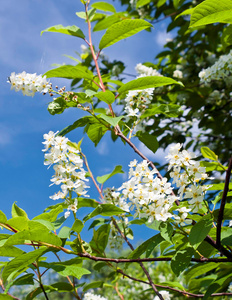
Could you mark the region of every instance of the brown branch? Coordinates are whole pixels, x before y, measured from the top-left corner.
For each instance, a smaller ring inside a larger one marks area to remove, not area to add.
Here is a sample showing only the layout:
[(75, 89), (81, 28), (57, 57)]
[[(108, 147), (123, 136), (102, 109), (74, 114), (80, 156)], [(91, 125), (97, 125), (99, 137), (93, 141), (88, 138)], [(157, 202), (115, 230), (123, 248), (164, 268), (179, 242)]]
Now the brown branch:
[[(78, 256), (88, 258), (91, 260), (96, 261), (101, 261), (117, 263), (130, 263), (134, 262), (138, 263), (143, 262), (150, 262), (167, 261), (171, 261), (172, 257), (168, 257), (150, 258), (140, 258), (134, 259), (116, 258), (98, 257), (90, 255), (89, 253), (77, 253)], [(222, 258), (209, 258), (203, 257), (198, 259), (196, 258), (192, 258), (191, 261), (194, 262), (202, 263), (211, 262), (219, 263), (224, 262), (232, 262), (232, 259)]]
[(221, 203), (218, 216), (217, 225), (216, 243), (216, 244), (219, 248), (221, 245), (221, 227), (223, 219), (223, 215), (226, 202), (227, 194), (229, 189), (229, 185), (231, 173), (232, 167), (232, 157), (229, 162), (229, 165), (227, 170), (226, 171), (226, 175), (225, 184), (222, 197)]

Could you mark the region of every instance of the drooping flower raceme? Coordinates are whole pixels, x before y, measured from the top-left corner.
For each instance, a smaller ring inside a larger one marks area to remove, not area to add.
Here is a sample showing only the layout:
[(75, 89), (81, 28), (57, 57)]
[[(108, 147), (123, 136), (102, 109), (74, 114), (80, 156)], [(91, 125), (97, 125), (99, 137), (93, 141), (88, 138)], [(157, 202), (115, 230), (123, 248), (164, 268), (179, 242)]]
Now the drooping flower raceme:
[(228, 76), (232, 74), (232, 49), (229, 54), (220, 56), (220, 58), (210, 67), (206, 69), (203, 69), (198, 75), (201, 81), (201, 82), (208, 83), (212, 81), (213, 80), (218, 80), (223, 79)]
[(148, 162), (145, 160), (139, 163), (135, 160), (130, 163), (129, 177), (129, 181), (123, 183), (121, 187), (117, 190), (121, 191), (122, 197), (122, 201), (127, 201), (131, 211), (135, 210), (134, 217), (142, 217), (147, 218), (148, 222), (152, 222), (155, 220), (161, 221), (165, 221), (174, 216), (168, 211), (171, 209), (172, 205), (177, 198), (172, 194), (171, 184), (167, 182), (167, 178), (159, 179), (156, 175), (156, 170), (150, 170)]
[[(124, 101), (125, 101), (125, 106), (124, 110), (126, 114), (128, 120), (133, 118), (134, 122), (134, 126), (138, 126), (140, 117), (145, 111), (147, 109), (153, 98), (153, 94), (154, 88), (147, 88), (149, 89), (139, 90), (131, 90), (127, 95), (127, 96)], [(149, 76), (162, 76), (158, 71), (150, 67), (143, 66), (140, 62), (135, 68), (137, 72), (139, 75), (137, 78)]]
[(190, 210), (182, 208), (178, 210), (180, 211), (181, 216), (175, 219), (182, 224), (188, 213), (191, 209), (192, 212), (198, 212), (202, 207), (203, 202), (205, 193), (208, 187), (207, 185), (201, 185), (202, 181), (208, 178), (208, 176), (206, 173), (205, 167), (201, 167), (199, 162), (194, 160), (195, 155), (185, 150), (181, 150), (182, 145), (179, 143), (169, 148), (169, 153), (166, 158), (169, 160), (169, 164), (170, 176), (173, 180), (172, 183), (177, 185), (178, 191), (178, 195), (181, 200), (188, 199), (189, 208)]
[(109, 300), (107, 299), (106, 298), (99, 295), (96, 295), (92, 293), (88, 292), (89, 293), (85, 293), (84, 296), (83, 300)]
[(59, 191), (52, 196), (49, 197), (54, 200), (64, 199), (66, 204), (68, 204), (68, 209), (66, 213), (65, 212), (65, 217), (69, 217), (70, 211), (77, 212), (77, 199), (73, 200), (73, 196), (83, 196), (88, 197), (86, 189), (87, 187), (85, 182), (89, 180), (86, 177), (86, 172), (83, 168), (83, 161), (78, 150), (69, 144), (71, 143), (68, 138), (56, 135), (58, 132), (55, 133), (51, 131), (47, 134), (44, 134), (45, 141), (42, 143), (45, 145), (45, 149), (42, 150), (45, 152), (45, 159), (44, 164), (49, 166), (54, 165), (55, 174), (51, 180), (52, 184), (61, 185), (61, 191)]
[(46, 76), (42, 77), (42, 75), (37, 75), (36, 73), (32, 74), (28, 73), (24, 72), (17, 74), (15, 74), (15, 72), (11, 73), (10, 78), (9, 76), (8, 81), (11, 85), (11, 89), (13, 89), (17, 92), (22, 90), (23, 95), (30, 96), (34, 96), (35, 92), (39, 92), (46, 93), (51, 89), (51, 84), (48, 80), (47, 82)]

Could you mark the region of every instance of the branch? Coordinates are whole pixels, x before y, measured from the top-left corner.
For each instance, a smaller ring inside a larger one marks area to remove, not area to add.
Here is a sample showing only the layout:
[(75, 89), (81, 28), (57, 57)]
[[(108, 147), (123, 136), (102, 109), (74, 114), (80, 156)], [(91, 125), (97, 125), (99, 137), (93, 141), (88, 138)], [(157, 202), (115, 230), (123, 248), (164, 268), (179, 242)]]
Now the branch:
[[(90, 255), (89, 253), (77, 253), (78, 256), (88, 258), (94, 261), (101, 261), (117, 263), (127, 263), (138, 262), (136, 263), (144, 262), (148, 262), (167, 261), (171, 261), (172, 257), (168, 257), (148, 258), (140, 258), (134, 259), (116, 258), (98, 257)], [(194, 262), (202, 263), (209, 262), (219, 262), (217, 263), (226, 262), (232, 262), (232, 259), (222, 258), (209, 258), (203, 257), (198, 259), (196, 258), (192, 258), (191, 261)]]
[(221, 245), (221, 227), (223, 219), (223, 215), (226, 202), (227, 194), (229, 189), (229, 185), (231, 173), (232, 167), (232, 157), (229, 162), (229, 165), (227, 170), (226, 171), (226, 175), (225, 184), (222, 197), (221, 203), (218, 216), (217, 225), (216, 243), (216, 244), (219, 248)]

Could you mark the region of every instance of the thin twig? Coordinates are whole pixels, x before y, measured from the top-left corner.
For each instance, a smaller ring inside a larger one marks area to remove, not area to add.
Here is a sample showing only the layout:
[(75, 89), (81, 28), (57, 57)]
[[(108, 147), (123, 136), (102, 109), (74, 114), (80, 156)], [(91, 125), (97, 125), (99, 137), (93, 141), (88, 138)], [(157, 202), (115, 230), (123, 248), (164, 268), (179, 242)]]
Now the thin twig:
[(227, 194), (229, 189), (229, 185), (231, 173), (232, 167), (232, 157), (229, 162), (229, 165), (227, 170), (226, 171), (226, 175), (225, 184), (221, 201), (221, 203), (218, 216), (217, 224), (217, 228), (216, 243), (219, 248), (221, 245), (221, 227), (223, 219), (223, 215), (226, 202)]
[[(155, 284), (153, 282), (150, 276), (150, 275), (145, 267), (142, 262), (139, 262), (140, 265), (148, 279), (150, 285), (154, 291), (157, 296), (158, 296), (160, 300), (164, 300), (162, 296), (157, 289)], [(126, 236), (126, 235), (123, 234), (116, 222), (114, 218), (112, 216), (111, 220), (112, 219), (114, 225), (117, 229), (120, 234), (126, 242), (133, 252), (134, 248), (133, 245), (130, 243)]]

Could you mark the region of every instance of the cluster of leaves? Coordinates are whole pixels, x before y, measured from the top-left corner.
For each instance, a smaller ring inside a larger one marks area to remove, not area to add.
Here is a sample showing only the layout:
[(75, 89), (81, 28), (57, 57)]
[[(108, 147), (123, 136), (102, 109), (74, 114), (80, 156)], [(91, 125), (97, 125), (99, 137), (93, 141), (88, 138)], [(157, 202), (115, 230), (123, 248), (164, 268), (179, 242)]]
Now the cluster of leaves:
[[(158, 220), (149, 225), (145, 218), (131, 220), (131, 214), (112, 204), (100, 203), (96, 200), (78, 197), (77, 208), (88, 207), (92, 210), (82, 221), (74, 214), (75, 221), (71, 227), (64, 226), (65, 217), (58, 217), (68, 206), (64, 203), (50, 206), (45, 212), (30, 220), (24, 210), (13, 204), (12, 209), (12, 218), (8, 220), (4, 213), (0, 212), (0, 226), (11, 233), (0, 233), (0, 256), (13, 258), (1, 263), (1, 286), (4, 291), (2, 299), (15, 299), (8, 293), (11, 288), (18, 285), (32, 285), (32, 291), (26, 296), (27, 300), (32, 299), (42, 293), (48, 299), (47, 293), (62, 292), (72, 293), (76, 299), (80, 299), (86, 291), (102, 287), (103, 296), (112, 295), (112, 289), (120, 299), (132, 299), (123, 294), (128, 290), (130, 283), (123, 281), (125, 277), (148, 287), (137, 286), (134, 290), (138, 299), (157, 296), (160, 300), (164, 299), (158, 290), (168, 290), (179, 299), (189, 296), (206, 299), (211, 296), (230, 297), (232, 293), (225, 293), (232, 280), (231, 269), (232, 254), (231, 247), (232, 228), (228, 226), (232, 213), (230, 176), (232, 168), (232, 160), (227, 164), (231, 135), (230, 115), (231, 111), (230, 86), (228, 82), (215, 82), (208, 86), (203, 86), (199, 81), (198, 74), (201, 69), (207, 67), (211, 58), (215, 59), (228, 50), (231, 41), (232, 28), (223, 24), (232, 23), (230, 12), (232, 8), (232, 1), (206, 0), (192, 9), (193, 1), (176, 0), (170, 1), (161, 0), (149, 1), (140, 0), (135, 3), (122, 0), (121, 4), (128, 4), (127, 11), (117, 13), (112, 4), (104, 2), (93, 3), (91, 9), (89, 1), (81, 0), (86, 10), (76, 15), (85, 20), (89, 29), (94, 24), (93, 31), (106, 30), (101, 39), (96, 51), (91, 41), (91, 34), (88, 40), (81, 29), (74, 25), (65, 27), (61, 25), (50, 27), (42, 32), (56, 32), (73, 36), (86, 42), (89, 51), (80, 56), (82, 60), (75, 65), (64, 65), (49, 71), (45, 75), (49, 78), (56, 77), (72, 79), (73, 92), (59, 91), (58, 96), (47, 107), (51, 114), (59, 114), (71, 107), (81, 108), (86, 114), (58, 134), (64, 135), (80, 127), (84, 127), (84, 131), (96, 146), (108, 130), (114, 140), (120, 138), (131, 147), (155, 169), (154, 165), (134, 145), (129, 134), (131, 123), (126, 119), (124, 114), (117, 116), (112, 107), (122, 103), (129, 91), (156, 88), (153, 101), (140, 119), (153, 120), (153, 125), (145, 125), (145, 132), (138, 131), (135, 136), (155, 153), (159, 145), (164, 148), (172, 142), (185, 142), (190, 140), (186, 147), (194, 146), (196, 150), (206, 142), (218, 155), (205, 146), (201, 148), (202, 157), (209, 160), (201, 162), (208, 172), (217, 171), (221, 174), (226, 174), (226, 181), (212, 184), (205, 208), (187, 216), (193, 223), (184, 227), (178, 225), (171, 219), (165, 222)], [(151, 23), (156, 22), (162, 14), (170, 20), (168, 30), (178, 32), (175, 38), (164, 46), (168, 49), (158, 54), (158, 64), (145, 63), (160, 70), (163, 76), (148, 76), (135, 79), (126, 83), (122, 82), (124, 62), (110, 62), (103, 55), (101, 59), (103, 67), (99, 67), (98, 61), (102, 50), (143, 30), (151, 31)], [(112, 226), (131, 249), (117, 257), (106, 251)], [(134, 249), (128, 238), (133, 238), (132, 225), (141, 225), (154, 229), (156, 234)], [(111, 173), (98, 178), (100, 189), (89, 169), (89, 176), (93, 179), (103, 201), (102, 186), (112, 176), (123, 171), (118, 165)], [(62, 276), (67, 278), (68, 282), (61, 281), (45, 285), (42, 280), (48, 270), (52, 270)], [(89, 229), (93, 229), (93, 235), (89, 244), (80, 236), (87, 221), (94, 219)], [(193, 135), (193, 125), (189, 123), (195, 117), (202, 131), (196, 140)], [(183, 78), (177, 81), (171, 78), (174, 71), (179, 68), (184, 73)], [(219, 91), (223, 96), (218, 100), (213, 98), (213, 91)], [(72, 257), (62, 262), (59, 257), (62, 252)], [(52, 253), (59, 260), (55, 263), (46, 257)], [(176, 200), (176, 208), (186, 207), (186, 202), (180, 203)], [(160, 269), (164, 274), (164, 278), (160, 279), (156, 272)], [(187, 133), (178, 124), (188, 124)], [(90, 275), (93, 270), (98, 272), (98, 276)], [(122, 224), (128, 216), (129, 220), (126, 226)], [(83, 261), (94, 261), (90, 266)], [(98, 281), (88, 283), (91, 278)], [(184, 105), (185, 113), (180, 111)], [(145, 263), (154, 265), (145, 267)], [(221, 128), (215, 120), (220, 121)]]

